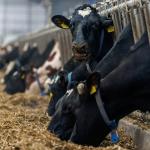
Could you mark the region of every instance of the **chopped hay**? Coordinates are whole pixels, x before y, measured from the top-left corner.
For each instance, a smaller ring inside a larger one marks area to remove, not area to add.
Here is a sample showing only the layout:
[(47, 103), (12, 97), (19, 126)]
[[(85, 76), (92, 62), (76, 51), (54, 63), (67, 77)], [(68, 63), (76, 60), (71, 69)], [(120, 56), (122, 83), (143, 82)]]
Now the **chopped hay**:
[[(124, 149), (120, 147), (124, 147), (126, 149), (133, 149), (134, 147), (132, 140), (126, 136), (124, 134), (121, 130), (120, 134), (121, 133), (123, 137), (121, 140), (118, 145), (113, 145), (108, 141), (110, 140), (104, 140), (106, 141), (102, 143), (102, 147), (97, 148), (78, 145), (71, 143), (63, 141), (62, 141), (52, 134), (47, 131), (47, 128), (50, 118), (47, 116), (46, 111), (49, 99), (47, 97), (43, 97), (23, 94), (8, 95), (4, 93), (0, 93), (0, 145), (0, 149), (11, 150), (9, 149), (16, 150), (51, 150), (105, 150), (120, 150)], [(126, 141), (128, 140), (129, 142)]]

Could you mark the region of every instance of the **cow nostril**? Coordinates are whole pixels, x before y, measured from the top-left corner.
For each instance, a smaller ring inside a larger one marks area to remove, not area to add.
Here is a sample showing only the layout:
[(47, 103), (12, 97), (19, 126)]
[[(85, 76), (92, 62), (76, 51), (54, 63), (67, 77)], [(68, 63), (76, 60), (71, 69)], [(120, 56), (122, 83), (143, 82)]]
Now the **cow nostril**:
[(77, 43), (73, 43), (72, 48), (73, 51), (76, 51), (80, 53), (85, 53), (87, 51), (88, 45), (86, 43), (78, 44)]

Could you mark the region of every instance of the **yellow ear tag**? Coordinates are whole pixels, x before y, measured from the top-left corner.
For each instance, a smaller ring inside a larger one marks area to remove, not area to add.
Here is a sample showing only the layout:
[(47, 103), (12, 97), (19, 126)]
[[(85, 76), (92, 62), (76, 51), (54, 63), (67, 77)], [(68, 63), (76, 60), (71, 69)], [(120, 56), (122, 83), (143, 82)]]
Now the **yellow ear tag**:
[(69, 26), (67, 25), (63, 22), (62, 21), (61, 26), (63, 29), (69, 29)]
[(93, 85), (91, 88), (90, 94), (92, 95), (92, 94), (96, 93), (97, 90), (96, 85)]
[(115, 30), (114, 26), (110, 26), (107, 28), (107, 32), (110, 33), (115, 32)]
[(52, 99), (53, 95), (53, 93), (51, 91), (49, 94), (50, 101)]

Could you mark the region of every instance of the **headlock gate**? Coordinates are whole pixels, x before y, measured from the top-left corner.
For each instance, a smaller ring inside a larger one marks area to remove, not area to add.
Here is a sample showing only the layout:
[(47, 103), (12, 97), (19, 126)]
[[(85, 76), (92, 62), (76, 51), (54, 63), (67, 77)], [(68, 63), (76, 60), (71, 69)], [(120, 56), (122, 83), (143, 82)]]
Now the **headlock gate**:
[[(103, 2), (97, 2), (95, 6), (101, 15), (104, 15), (112, 18), (114, 24), (115, 32), (115, 36), (116, 38), (123, 29), (125, 27), (130, 23), (131, 23), (133, 32), (134, 42), (136, 43), (140, 38), (145, 31), (147, 31), (149, 39), (149, 44), (150, 42), (150, 0), (103, 0)], [(20, 48), (22, 48), (25, 44), (27, 42), (32, 45), (35, 41), (37, 43), (40, 51), (42, 52), (45, 48), (48, 43), (51, 39), (54, 39), (60, 43), (61, 52), (62, 56), (62, 62), (63, 64), (67, 62), (67, 61), (71, 56), (72, 55), (71, 50), (71, 34), (69, 30), (61, 30), (51, 25), (48, 27), (42, 30), (35, 33), (31, 33), (27, 35), (17, 39), (17, 40), (12, 42), (7, 45), (16, 43), (14, 42), (19, 42)], [(148, 114), (146, 118), (148, 118), (146, 120), (150, 121), (150, 115)]]
[[(132, 26), (133, 31), (133, 35), (135, 43), (139, 40), (142, 34), (146, 31), (148, 32), (149, 40), (150, 43), (150, 0), (103, 0), (103, 2), (97, 2), (95, 6), (101, 15), (103, 15), (111, 17), (113, 21), (115, 30), (115, 37), (117, 37), (124, 27), (130, 22)], [(25, 36), (19, 38), (16, 40), (20, 43), (20, 47), (24, 47), (22, 46), (28, 41), (31, 45), (35, 42), (37, 42), (40, 50), (43, 51), (47, 44), (49, 40), (54, 39), (58, 41), (59, 41), (62, 53), (62, 60), (64, 64), (71, 56), (71, 35), (69, 30), (60, 30), (52, 25), (50, 23), (50, 26), (42, 30), (35, 33), (31, 33)], [(14, 41), (8, 44), (13, 44), (15, 41)]]
[(110, 1), (106, 0), (103, 4), (98, 7), (98, 10), (102, 10), (101, 9), (103, 5), (106, 6), (102, 8), (107, 8), (108, 6), (112, 6), (111, 7), (105, 10), (101, 11), (100, 12), (101, 15), (104, 15), (111, 16), (113, 20), (115, 28), (115, 32), (117, 36), (118, 35), (126, 25), (130, 22), (132, 26), (133, 34), (134, 39), (135, 43), (139, 40), (142, 34), (147, 30), (149, 38), (149, 42), (150, 40), (150, 1), (148, 0), (112, 0)]

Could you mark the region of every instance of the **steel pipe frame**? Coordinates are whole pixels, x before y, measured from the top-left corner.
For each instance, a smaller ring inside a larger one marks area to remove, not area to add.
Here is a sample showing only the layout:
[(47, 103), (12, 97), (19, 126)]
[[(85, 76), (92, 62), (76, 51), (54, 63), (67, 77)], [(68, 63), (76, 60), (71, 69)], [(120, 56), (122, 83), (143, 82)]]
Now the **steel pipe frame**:
[[(101, 15), (105, 15), (109, 13), (111, 13), (117, 10), (119, 9), (117, 8), (122, 9), (126, 8), (126, 4), (128, 8), (135, 7), (135, 6), (139, 6), (141, 4), (141, 0), (129, 0), (131, 1), (127, 1), (125, 4), (125, 2), (121, 4), (115, 6), (106, 10), (100, 12)], [(147, 0), (142, 1), (144, 2)]]
[(145, 31), (146, 31), (144, 18), (143, 13), (142, 7), (137, 7), (139, 8), (131, 8), (129, 13), (131, 25), (132, 25), (132, 28), (134, 40), (135, 43), (139, 40)]
[(150, 3), (145, 3), (143, 6), (144, 15), (146, 24), (146, 28), (148, 33), (149, 41), (149, 45), (150, 43)]

